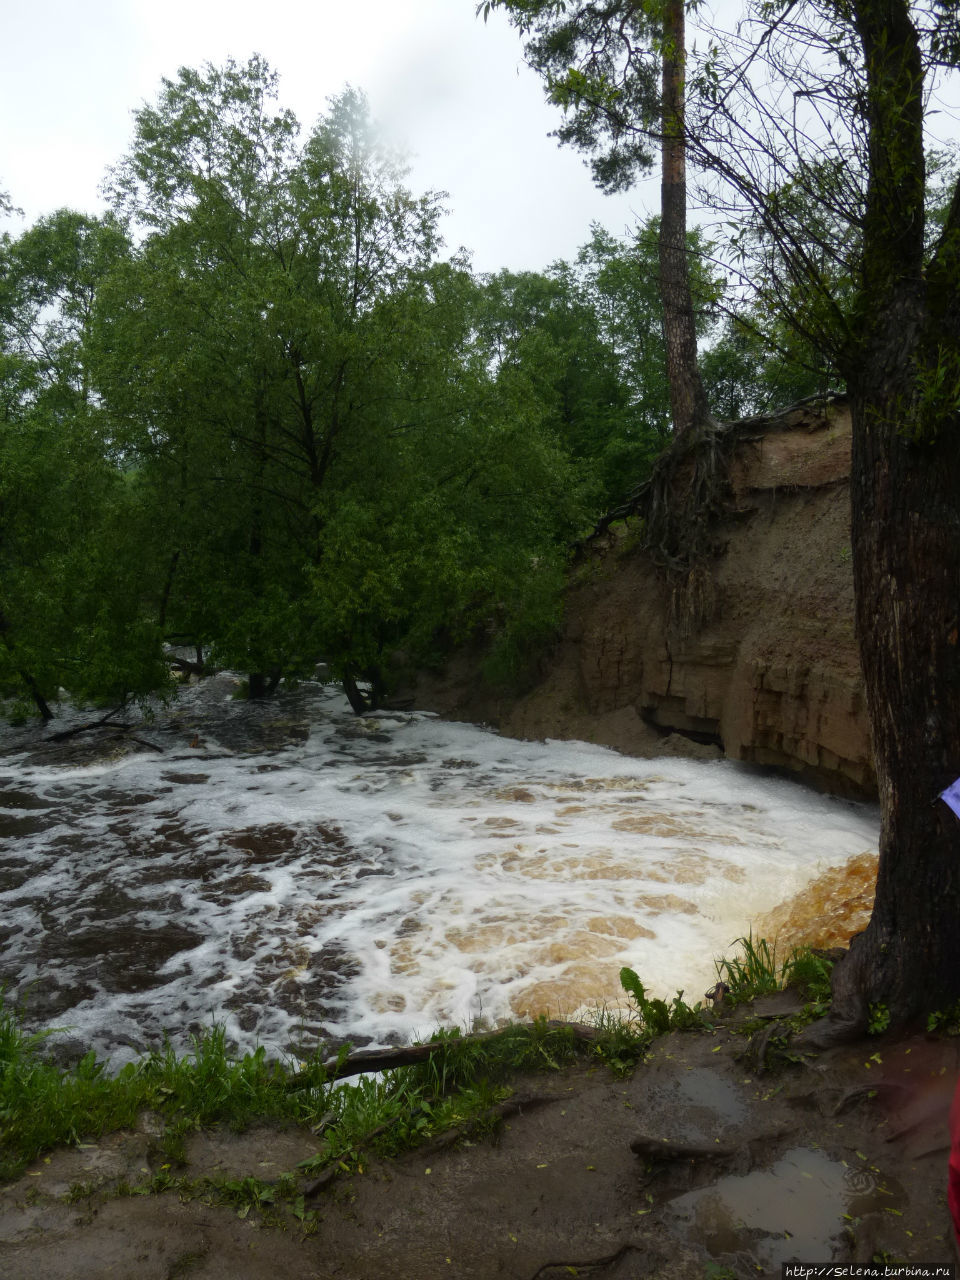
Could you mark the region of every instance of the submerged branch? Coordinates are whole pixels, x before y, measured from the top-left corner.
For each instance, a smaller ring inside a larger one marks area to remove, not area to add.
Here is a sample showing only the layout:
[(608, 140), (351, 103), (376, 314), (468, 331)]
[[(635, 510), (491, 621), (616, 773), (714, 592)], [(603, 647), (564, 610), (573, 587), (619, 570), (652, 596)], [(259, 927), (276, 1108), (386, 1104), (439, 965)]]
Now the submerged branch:
[(86, 732), (90, 732), (105, 727), (119, 729), (126, 731), (131, 726), (111, 724), (112, 719), (126, 709), (124, 704), (120, 704), (98, 720), (90, 722), (51, 734), (46, 740), (52, 742), (64, 741)]
[(103, 730), (114, 732), (117, 739), (124, 739), (159, 753), (164, 753), (164, 748), (158, 744), (140, 737), (133, 731), (135, 727), (129, 724), (115, 722), (113, 718), (125, 709), (125, 704), (121, 704), (99, 719), (68, 729), (62, 730), (48, 736), (45, 742), (62, 742), (85, 733)]

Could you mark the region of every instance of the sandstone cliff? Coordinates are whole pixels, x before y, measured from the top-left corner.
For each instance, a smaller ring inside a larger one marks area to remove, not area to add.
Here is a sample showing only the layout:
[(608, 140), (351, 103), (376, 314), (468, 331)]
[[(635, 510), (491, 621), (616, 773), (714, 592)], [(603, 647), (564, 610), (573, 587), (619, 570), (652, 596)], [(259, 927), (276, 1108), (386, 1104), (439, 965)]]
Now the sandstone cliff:
[(662, 574), (639, 547), (631, 521), (611, 531), (605, 546), (594, 546), (572, 576), (564, 632), (538, 686), (518, 702), (480, 703), (467, 679), (422, 685), (417, 701), (444, 712), (494, 720), (505, 734), (524, 737), (579, 737), (638, 754), (723, 752), (734, 759), (792, 770), (830, 791), (870, 796), (875, 789), (867, 718), (854, 633), (849, 521), (850, 420), (843, 404), (797, 407), (776, 418), (745, 422), (734, 454), (724, 512), (714, 531), (720, 552), (709, 565), (713, 605), (706, 623), (685, 636), (672, 618), (669, 589)]

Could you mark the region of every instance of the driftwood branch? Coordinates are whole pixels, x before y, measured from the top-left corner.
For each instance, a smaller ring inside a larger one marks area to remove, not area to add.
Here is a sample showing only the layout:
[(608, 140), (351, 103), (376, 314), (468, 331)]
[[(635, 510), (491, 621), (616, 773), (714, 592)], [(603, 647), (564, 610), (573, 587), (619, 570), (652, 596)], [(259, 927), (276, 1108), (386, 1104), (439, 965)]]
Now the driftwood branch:
[(46, 741), (55, 742), (63, 741), (86, 732), (94, 731), (106, 726), (114, 728), (126, 729), (130, 726), (120, 725), (110, 725), (111, 720), (126, 708), (122, 705), (108, 712), (105, 716), (97, 720), (49, 735)]
[[(380, 1050), (364, 1050), (353, 1053), (341, 1060), (334, 1058), (324, 1064), (327, 1074), (327, 1082), (364, 1073), (379, 1072), (417, 1065), (427, 1061), (435, 1054), (452, 1046), (481, 1044), (503, 1037), (510, 1029), (471, 1034), (453, 1039), (439, 1040), (417, 1045), (390, 1047)], [(585, 1024), (551, 1020), (546, 1023), (548, 1029), (566, 1029), (576, 1041), (587, 1044), (595, 1044), (598, 1038), (598, 1029)], [(314, 1080), (310, 1072), (298, 1072), (290, 1077), (286, 1087), (292, 1091), (310, 1087)]]
[[(559, 1097), (544, 1095), (517, 1094), (486, 1109), (480, 1118), (486, 1122), (500, 1122), (543, 1105), (559, 1101)], [(453, 1146), (470, 1134), (470, 1125), (458, 1125), (439, 1134), (429, 1143), (416, 1149), (417, 1159), (428, 1159)], [(302, 1191), (305, 1200), (312, 1200), (329, 1187), (345, 1170), (338, 1161), (334, 1160), (318, 1176), (304, 1185)], [(364, 1135), (355, 1145), (358, 1151), (395, 1125), (401, 1117), (396, 1116)]]
[(102, 730), (114, 732), (116, 741), (124, 739), (159, 753), (164, 753), (164, 747), (138, 736), (133, 731), (133, 726), (125, 723), (116, 723), (113, 718), (126, 708), (122, 705), (113, 709), (99, 719), (49, 735), (44, 741), (49, 742), (62, 742), (84, 733)]

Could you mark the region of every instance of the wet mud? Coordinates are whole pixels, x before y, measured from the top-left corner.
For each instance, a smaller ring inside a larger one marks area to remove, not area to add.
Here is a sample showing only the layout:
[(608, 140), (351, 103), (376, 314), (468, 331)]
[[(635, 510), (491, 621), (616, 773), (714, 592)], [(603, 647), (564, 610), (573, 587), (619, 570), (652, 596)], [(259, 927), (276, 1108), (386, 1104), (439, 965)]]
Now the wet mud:
[[(573, 1275), (619, 1280), (701, 1280), (712, 1273), (742, 1280), (781, 1276), (781, 1263), (947, 1265), (954, 1260), (946, 1202), (946, 1115), (960, 1063), (959, 1046), (947, 1040), (868, 1041), (755, 1075), (741, 1037), (723, 1025), (714, 1034), (676, 1033), (654, 1043), (647, 1061), (625, 1080), (598, 1066), (515, 1082), (526, 1101), (491, 1140), (449, 1149), (441, 1142), (391, 1161), (373, 1161), (361, 1175), (341, 1176), (307, 1199), (314, 1218), (305, 1231), (290, 1217), (278, 1228), (253, 1210), (241, 1220), (234, 1209), (175, 1194), (117, 1196), (118, 1184), (138, 1185), (158, 1170), (161, 1160), (148, 1116), (139, 1132), (107, 1135), (83, 1148), (54, 1152), (0, 1192), (0, 1244), (9, 1276), (22, 1280), (194, 1277), (198, 1280), (426, 1280), (447, 1275), (462, 1280), (545, 1280)], [(179, 1174), (274, 1181), (314, 1153), (318, 1140), (307, 1130), (255, 1130), (243, 1135), (195, 1134)]]

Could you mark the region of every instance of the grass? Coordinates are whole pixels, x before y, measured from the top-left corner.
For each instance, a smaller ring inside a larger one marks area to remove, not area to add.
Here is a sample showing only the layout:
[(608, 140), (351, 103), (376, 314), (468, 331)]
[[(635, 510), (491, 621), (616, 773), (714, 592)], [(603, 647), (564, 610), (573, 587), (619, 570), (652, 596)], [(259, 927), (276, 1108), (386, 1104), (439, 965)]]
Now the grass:
[(478, 1044), (452, 1031), (438, 1032), (434, 1038), (443, 1046), (425, 1064), (336, 1084), (322, 1060), (322, 1046), (304, 1062), (271, 1062), (262, 1047), (242, 1056), (231, 1053), (221, 1026), (193, 1039), (192, 1051), (180, 1057), (168, 1046), (110, 1074), (92, 1051), (70, 1068), (59, 1067), (41, 1052), (49, 1033), (28, 1034), (16, 1009), (0, 1004), (0, 1181), (17, 1177), (28, 1163), (53, 1147), (93, 1140), (108, 1131), (134, 1127), (141, 1113), (149, 1110), (160, 1122), (156, 1143), (172, 1166), (184, 1161), (184, 1141), (190, 1132), (220, 1124), (239, 1131), (258, 1121), (306, 1126), (318, 1133), (318, 1152), (306, 1172), (314, 1173), (330, 1164), (357, 1169), (370, 1154), (393, 1154), (455, 1129), (468, 1137), (490, 1128), (495, 1107), (509, 1092), (505, 1079), (516, 1072), (559, 1069), (585, 1053), (618, 1066), (636, 1060), (650, 1036), (642, 1027), (608, 1017), (594, 1044), (582, 1045), (568, 1028), (541, 1021), (506, 1028), (502, 1034)]
[[(0, 1002), (0, 1181), (17, 1177), (28, 1163), (53, 1147), (90, 1141), (109, 1131), (133, 1127), (144, 1110), (159, 1120), (157, 1144), (171, 1167), (184, 1163), (186, 1137), (194, 1131), (222, 1124), (238, 1132), (255, 1122), (311, 1127), (318, 1136), (318, 1151), (302, 1172), (313, 1175), (327, 1168), (361, 1169), (371, 1155), (392, 1155), (446, 1134), (467, 1141), (497, 1127), (497, 1106), (509, 1095), (508, 1079), (521, 1072), (558, 1071), (579, 1058), (602, 1063), (622, 1074), (634, 1069), (652, 1040), (666, 1031), (711, 1028), (716, 1015), (699, 1004), (690, 1007), (679, 992), (672, 1002), (649, 998), (636, 973), (625, 968), (619, 976), (634, 1005), (628, 1014), (597, 1011), (592, 1038), (578, 1037), (569, 1026), (538, 1020), (505, 1028), (500, 1034), (476, 1043), (454, 1031), (438, 1031), (432, 1039), (441, 1046), (422, 1064), (342, 1084), (324, 1064), (321, 1045), (304, 1061), (284, 1063), (268, 1059), (262, 1047), (240, 1057), (230, 1051), (222, 1026), (194, 1038), (191, 1052), (180, 1057), (168, 1046), (110, 1074), (92, 1051), (70, 1068), (59, 1067), (41, 1052), (49, 1033), (28, 1034), (17, 1010)], [(740, 1002), (795, 981), (814, 1002), (828, 999), (830, 965), (807, 951), (794, 951), (779, 965), (774, 947), (751, 936), (738, 940), (739, 953), (717, 963), (718, 976), (729, 985), (733, 1002)]]
[(832, 962), (815, 953), (808, 947), (793, 947), (783, 961), (778, 960), (776, 943), (770, 944), (765, 938), (754, 939), (752, 932), (735, 940), (733, 945), (738, 949), (731, 957), (716, 960), (717, 978), (730, 988), (729, 995), (733, 1003), (742, 1003), (791, 986), (796, 987), (804, 999), (818, 1006), (826, 1005), (830, 998)]
[(327, 1076), (318, 1055), (300, 1067), (302, 1088), (291, 1092), (286, 1086), (288, 1073), (281, 1064), (267, 1061), (263, 1048), (239, 1058), (228, 1052), (222, 1027), (194, 1039), (192, 1054), (180, 1058), (169, 1047), (109, 1074), (92, 1051), (67, 1070), (44, 1058), (40, 1050), (49, 1033), (27, 1034), (16, 1010), (0, 1007), (0, 1180), (16, 1176), (28, 1162), (52, 1146), (75, 1144), (112, 1130), (133, 1127), (142, 1110), (154, 1111), (164, 1122), (164, 1148), (176, 1157), (182, 1150), (182, 1136), (191, 1130), (222, 1123), (240, 1131), (255, 1119), (304, 1124), (315, 1123), (325, 1106)]

